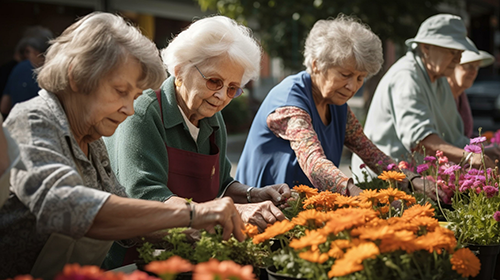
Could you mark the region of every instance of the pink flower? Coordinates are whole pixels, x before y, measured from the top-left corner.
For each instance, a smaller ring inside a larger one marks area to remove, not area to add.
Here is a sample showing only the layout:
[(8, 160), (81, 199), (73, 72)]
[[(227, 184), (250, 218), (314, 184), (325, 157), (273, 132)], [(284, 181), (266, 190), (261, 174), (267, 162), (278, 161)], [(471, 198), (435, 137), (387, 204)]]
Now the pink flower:
[(444, 155), (443, 151), (438, 150), (437, 152), (436, 150), (436, 157), (442, 157)]
[(479, 137), (478, 137), (470, 139), (470, 144), (479, 144), (484, 142), (488, 139), (485, 138), (487, 137), (481, 136)]
[(490, 198), (494, 196), (498, 193), (498, 189), (492, 186), (486, 185), (488, 186), (484, 186), (483, 189), (485, 192), (487, 197)]
[(465, 151), (467, 152), (471, 152), (476, 154), (480, 154), (481, 152), (481, 147), (480, 147), (476, 145), (466, 145), (464, 148)]
[(462, 168), (458, 165), (454, 165), (446, 169), (443, 173), (443, 174), (450, 175), (454, 174), (454, 172)]
[(498, 222), (500, 222), (500, 211), (496, 211), (493, 216), (494, 216), (494, 219)]
[(424, 161), (432, 163), (436, 161), (436, 157), (430, 156), (426, 156), (424, 159)]
[(421, 174), (427, 170), (428, 170), (429, 167), (427, 163), (423, 164), (422, 164), (417, 167), (417, 173)]
[(440, 164), (448, 163), (448, 158), (445, 156), (441, 156), (443, 157), (439, 157), (438, 162)]
[(387, 170), (391, 170), (395, 168), (396, 166), (396, 164), (392, 163), (387, 166)]
[(360, 165), (359, 168), (362, 169), (366, 167), (366, 163), (365, 165), (364, 163)]
[(403, 169), (410, 169), (410, 166), (408, 162), (404, 161), (400, 161), (398, 164), (398, 168), (402, 170)]

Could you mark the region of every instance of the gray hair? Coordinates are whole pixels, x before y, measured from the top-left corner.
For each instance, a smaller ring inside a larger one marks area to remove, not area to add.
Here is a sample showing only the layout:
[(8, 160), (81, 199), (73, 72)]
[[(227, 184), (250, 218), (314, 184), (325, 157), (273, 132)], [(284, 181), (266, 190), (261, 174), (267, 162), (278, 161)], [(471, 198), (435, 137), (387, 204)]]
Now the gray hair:
[(51, 45), (47, 51), (45, 63), (38, 71), (38, 82), (40, 87), (54, 93), (62, 92), (69, 88), (69, 76), (71, 75), (79, 91), (89, 93), (96, 90), (101, 79), (109, 73), (123, 64), (130, 55), (140, 62), (142, 70), (142, 74), (137, 86), (142, 89), (153, 88), (157, 89), (166, 78), (166, 72), (161, 62), (158, 48), (136, 28), (126, 23), (122, 17), (112, 14), (95, 12), (86, 16), (70, 26), (57, 38), (51, 41)]
[(242, 78), (242, 87), (249, 81), (258, 77), (260, 69), (261, 49), (259, 45), (253, 37), (250, 29), (237, 23), (233, 20), (223, 16), (214, 16), (201, 19), (193, 23), (186, 29), (176, 36), (161, 53), (164, 62), (170, 74), (174, 75), (177, 67), (182, 76), (186, 76), (194, 65), (204, 65), (214, 61), (214, 59), (227, 58), (243, 67), (245, 71)]
[(358, 20), (352, 17), (340, 14), (337, 18), (317, 21), (314, 25), (306, 39), (304, 54), (304, 64), (307, 68), (307, 72), (311, 75), (313, 62), (316, 61), (316, 65), (320, 71), (325, 71), (334, 66), (343, 66), (349, 59), (354, 58), (356, 62), (356, 69), (359, 71), (366, 71), (370, 77), (375, 74), (380, 70), (383, 63), (383, 53), (382, 44), (380, 38), (371, 31), (369, 27)]

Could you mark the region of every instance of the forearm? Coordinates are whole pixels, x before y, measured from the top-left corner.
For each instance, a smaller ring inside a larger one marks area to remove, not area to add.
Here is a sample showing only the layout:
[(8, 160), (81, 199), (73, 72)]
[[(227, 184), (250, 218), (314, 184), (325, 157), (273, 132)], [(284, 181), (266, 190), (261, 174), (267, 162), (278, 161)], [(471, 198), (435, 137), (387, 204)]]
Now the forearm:
[(239, 203), (241, 204), (248, 203), (247, 199), (247, 195), (246, 193), (249, 186), (239, 183), (241, 182), (234, 181), (226, 190), (224, 194), (225, 197), (230, 197), (234, 202), (235, 203)]
[(164, 203), (137, 199), (123, 198), (113, 195), (111, 195), (98, 212), (91, 227), (86, 234), (87, 237), (106, 240), (115, 240), (132, 238), (150, 233), (162, 229), (177, 227), (186, 227), (189, 223), (190, 211), (189, 207), (179, 207), (180, 202), (172, 203)]
[(459, 148), (448, 143), (435, 134), (431, 134), (422, 140), (419, 144), (419, 149), (425, 148), (425, 154), (428, 155), (435, 156), (437, 150), (443, 151), (444, 155), (451, 161), (456, 163), (460, 162), (462, 157), (463, 157), (464, 151), (463, 149)]

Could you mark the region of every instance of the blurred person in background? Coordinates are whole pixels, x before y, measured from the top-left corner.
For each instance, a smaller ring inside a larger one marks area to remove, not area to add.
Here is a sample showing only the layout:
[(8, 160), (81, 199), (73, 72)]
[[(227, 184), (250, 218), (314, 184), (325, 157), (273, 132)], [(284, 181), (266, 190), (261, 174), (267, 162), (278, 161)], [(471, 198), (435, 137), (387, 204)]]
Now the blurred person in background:
[[(423, 149), (425, 154), (435, 156), (437, 150), (442, 151), (449, 160), (456, 163), (466, 160), (474, 166), (483, 164), (480, 155), (464, 151), (464, 147), (470, 143), (470, 139), (464, 135), (463, 124), (446, 77), (452, 73), (460, 62), (462, 52), (466, 50), (478, 53), (477, 48), (467, 40), (467, 30), (461, 18), (455, 15), (439, 14), (430, 17), (422, 23), (415, 38), (406, 40), (406, 44), (409, 48), (405, 56), (398, 60), (388, 71), (381, 80), (377, 87), (367, 115), (364, 131), (368, 138), (380, 149), (398, 161), (406, 160), (415, 154), (417, 163), (421, 163), (423, 159)], [(360, 167), (362, 160), (353, 154), (352, 161), (353, 174), (362, 175)], [(498, 149), (493, 148), (485, 152), (495, 160), (499, 154)], [(486, 167), (496, 167), (494, 162), (490, 157), (485, 156)]]
[[(392, 159), (381, 151), (365, 136), (361, 125), (346, 102), (357, 92), (367, 78), (375, 74), (381, 69), (383, 58), (381, 40), (364, 24), (352, 17), (341, 15), (334, 19), (320, 20), (315, 23), (308, 36), (305, 43), (304, 59), (305, 71), (289, 76), (271, 90), (263, 102), (254, 119), (237, 168), (236, 179), (243, 183), (253, 186), (260, 187), (284, 181), (291, 187), (301, 184), (316, 188), (322, 191), (327, 190), (345, 195), (355, 196), (362, 190), (354, 184), (353, 180), (338, 168), (344, 145), (363, 159), (367, 165), (374, 169), (380, 166), (396, 165)], [(414, 181), (414, 185), (423, 186), (423, 182), (419, 179)], [(415, 176), (407, 170), (403, 170), (410, 179)], [(405, 179), (403, 185), (407, 186), (409, 181)]]
[(28, 29), (19, 43), (21, 55), (24, 60), (18, 63), (12, 70), (6, 83), (0, 103), (0, 111), (5, 118), (15, 104), (25, 101), (37, 96), (38, 92), (40, 89), (36, 80), (35, 69), (42, 66), (45, 58), (44, 53), (47, 49), (49, 45), (49, 41), (53, 38), (53, 33), (48, 29), (40, 26), (36, 26)]
[(120, 124), (128, 117), (134, 114), (134, 101), (146, 88), (158, 88), (167, 76), (159, 56), (159, 52), (155, 45), (121, 17), (106, 13), (92, 13), (82, 18), (67, 28), (51, 45), (47, 51), (45, 64), (39, 69), (37, 79), (42, 89), (37, 97), (15, 106), (4, 124), (18, 144), (23, 165), (12, 168), (10, 194), (0, 211), (0, 279), (7, 279), (22, 274), (31, 274), (34, 278), (53, 279), (56, 273), (60, 272), (66, 263), (78, 263), (82, 265), (100, 265), (115, 239), (130, 246), (140, 241), (142, 236), (149, 240), (163, 234), (159, 230), (175, 227), (187, 227), (212, 230), (217, 224), (223, 227), (223, 238), (227, 240), (232, 234), (240, 241), (245, 238), (241, 230), (245, 227), (230, 197), (194, 205), (186, 202), (177, 204), (128, 198), (124, 188), (120, 185), (110, 166), (110, 161), (102, 137), (112, 135)]
[[(477, 53), (465, 50), (462, 54), (460, 62), (455, 68), (455, 69), (451, 74), (447, 76), (448, 84), (449, 82), (457, 107), (458, 111), (462, 119), (464, 126), (464, 135), (470, 138), (474, 135), (473, 126), (473, 117), (467, 96), (464, 91), (472, 86), (478, 74), (479, 68), (486, 67), (494, 63), (494, 57), (490, 54), (481, 50)], [(474, 45), (472, 41), (468, 41), (473, 45)]]

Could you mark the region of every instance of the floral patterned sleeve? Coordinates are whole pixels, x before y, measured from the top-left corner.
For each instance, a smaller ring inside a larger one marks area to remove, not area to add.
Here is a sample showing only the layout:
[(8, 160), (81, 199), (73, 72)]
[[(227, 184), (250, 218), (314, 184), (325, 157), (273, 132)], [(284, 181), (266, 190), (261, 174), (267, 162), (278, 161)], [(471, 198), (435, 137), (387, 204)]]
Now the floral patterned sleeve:
[(393, 162), (395, 165), (395, 161), (384, 153), (373, 144), (367, 137), (364, 133), (361, 125), (350, 108), (348, 107), (346, 130), (344, 145), (348, 148), (354, 153), (358, 155), (367, 166), (375, 172), (382, 167), (386, 167)]
[(300, 166), (315, 188), (322, 190), (329, 190), (333, 192), (337, 192), (344, 195), (347, 194), (347, 185), (349, 178), (338, 169), (333, 162), (326, 158), (323, 149), (313, 128), (310, 115), (305, 111), (297, 107), (289, 106), (279, 108), (267, 117), (267, 125), (274, 134), (283, 139), (290, 141), (291, 148), (294, 150)]

